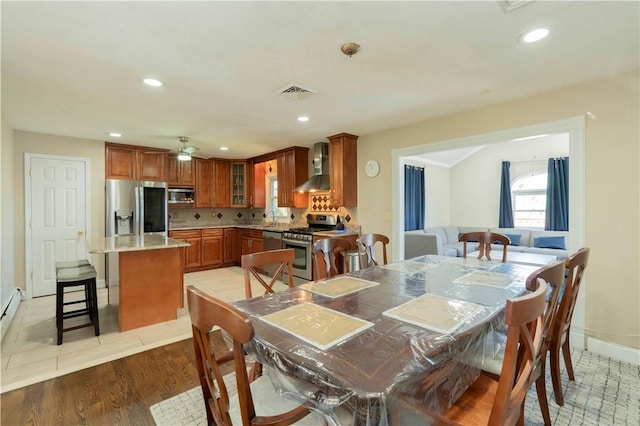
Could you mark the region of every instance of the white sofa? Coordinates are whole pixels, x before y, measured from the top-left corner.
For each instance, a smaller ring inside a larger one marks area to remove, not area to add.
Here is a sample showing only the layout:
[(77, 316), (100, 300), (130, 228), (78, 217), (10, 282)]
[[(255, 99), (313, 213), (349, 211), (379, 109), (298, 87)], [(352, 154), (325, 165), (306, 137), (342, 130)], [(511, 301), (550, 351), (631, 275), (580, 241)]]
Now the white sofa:
[[(468, 232), (494, 232), (504, 234), (511, 238), (512, 244), (508, 247), (508, 251), (550, 255), (554, 255), (559, 259), (566, 259), (570, 253), (566, 248), (568, 232), (564, 231), (546, 231), (523, 229), (444, 226), (405, 232), (405, 259), (427, 254), (433, 254), (457, 257), (463, 257), (463, 243), (459, 241), (459, 235)], [(467, 242), (467, 254), (478, 250), (478, 243)], [(502, 250), (501, 245), (493, 244), (492, 249)]]

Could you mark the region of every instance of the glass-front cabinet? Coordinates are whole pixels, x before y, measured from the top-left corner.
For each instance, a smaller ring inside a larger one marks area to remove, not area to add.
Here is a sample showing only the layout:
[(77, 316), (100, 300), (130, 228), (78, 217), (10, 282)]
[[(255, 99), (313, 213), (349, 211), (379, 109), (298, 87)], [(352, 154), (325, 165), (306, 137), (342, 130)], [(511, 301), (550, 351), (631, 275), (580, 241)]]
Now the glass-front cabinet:
[(246, 180), (246, 162), (231, 162), (231, 207), (247, 207), (247, 198), (246, 193), (247, 189)]

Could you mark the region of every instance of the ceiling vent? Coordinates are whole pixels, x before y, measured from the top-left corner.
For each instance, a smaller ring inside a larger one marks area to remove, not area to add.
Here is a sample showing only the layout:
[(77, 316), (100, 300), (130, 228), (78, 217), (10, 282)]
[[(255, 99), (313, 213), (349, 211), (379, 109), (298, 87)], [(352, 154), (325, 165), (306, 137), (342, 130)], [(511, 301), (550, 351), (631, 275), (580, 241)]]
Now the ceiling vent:
[(498, 0), (498, 4), (505, 14), (514, 10), (531, 2), (535, 0)]
[(291, 99), (298, 100), (307, 97), (318, 92), (310, 89), (304, 88), (297, 84), (291, 83), (277, 90), (276, 94), (282, 95)]

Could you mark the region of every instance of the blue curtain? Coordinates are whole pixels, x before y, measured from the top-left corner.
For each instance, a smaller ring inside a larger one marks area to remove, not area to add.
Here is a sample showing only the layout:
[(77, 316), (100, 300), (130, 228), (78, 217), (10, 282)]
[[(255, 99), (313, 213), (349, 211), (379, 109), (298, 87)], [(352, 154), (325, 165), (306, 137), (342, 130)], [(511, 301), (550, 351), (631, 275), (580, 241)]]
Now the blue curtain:
[(425, 207), (425, 189), (424, 168), (409, 165), (405, 165), (404, 177), (405, 205), (405, 217), (404, 219), (405, 231), (421, 229), (424, 229)]
[(500, 194), (499, 219), (499, 228), (514, 228), (514, 223), (512, 203), (510, 172), (510, 161), (502, 161), (502, 168)]
[(569, 157), (561, 158), (549, 158), (548, 163), (548, 178), (546, 204), (546, 211), (545, 230), (569, 231), (569, 214), (568, 210), (569, 204)]

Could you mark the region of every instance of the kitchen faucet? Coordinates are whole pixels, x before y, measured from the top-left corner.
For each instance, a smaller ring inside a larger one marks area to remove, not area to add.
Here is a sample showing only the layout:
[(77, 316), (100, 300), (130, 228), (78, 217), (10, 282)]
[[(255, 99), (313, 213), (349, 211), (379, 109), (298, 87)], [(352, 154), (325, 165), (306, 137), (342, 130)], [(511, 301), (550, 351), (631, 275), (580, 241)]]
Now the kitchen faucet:
[(267, 214), (267, 219), (270, 213), (272, 217), (272, 222), (271, 220), (272, 225), (273, 225), (277, 224), (277, 220), (274, 209), (269, 209), (269, 210)]

